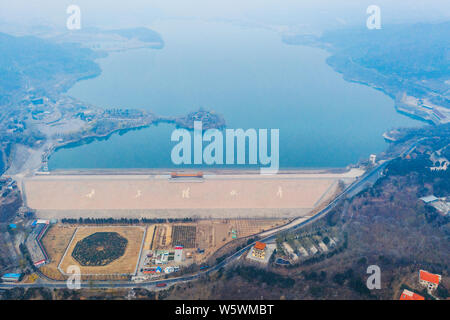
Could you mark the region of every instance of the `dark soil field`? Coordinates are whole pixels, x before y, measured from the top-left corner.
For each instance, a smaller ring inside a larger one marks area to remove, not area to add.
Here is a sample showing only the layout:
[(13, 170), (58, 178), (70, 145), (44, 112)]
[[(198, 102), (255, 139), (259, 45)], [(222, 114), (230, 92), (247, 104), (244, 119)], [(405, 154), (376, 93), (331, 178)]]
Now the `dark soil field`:
[(195, 248), (196, 246), (196, 226), (191, 226), (175, 225), (172, 229), (172, 241), (173, 245), (179, 245), (184, 247), (185, 248)]

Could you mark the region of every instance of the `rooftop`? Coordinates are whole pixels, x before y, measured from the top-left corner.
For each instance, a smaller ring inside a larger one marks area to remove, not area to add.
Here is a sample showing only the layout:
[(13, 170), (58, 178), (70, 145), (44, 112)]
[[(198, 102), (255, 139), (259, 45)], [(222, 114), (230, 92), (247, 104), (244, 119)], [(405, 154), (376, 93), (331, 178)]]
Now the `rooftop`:
[(48, 258), (44, 248), (40, 245), (40, 239), (44, 234), (48, 226), (49, 225), (40, 223), (36, 225), (36, 226), (27, 238), (25, 243), (29, 253), (32, 260), (35, 265), (47, 260)]
[(430, 203), (435, 201), (439, 199), (433, 195), (429, 195), (429, 196), (422, 197), (419, 199), (426, 203)]
[(261, 242), (257, 241), (254, 246), (255, 249), (260, 250), (264, 250), (266, 248), (266, 244)]
[(400, 300), (424, 300), (426, 299), (422, 296), (406, 289), (405, 288), (400, 297)]
[(419, 271), (419, 276), (420, 280), (422, 280), (436, 284), (439, 284), (440, 280), (440, 275), (430, 273), (426, 271), (422, 270)]
[(8, 273), (6, 274), (5, 274), (1, 277), (6, 278), (20, 278), (21, 274), (19, 273)]

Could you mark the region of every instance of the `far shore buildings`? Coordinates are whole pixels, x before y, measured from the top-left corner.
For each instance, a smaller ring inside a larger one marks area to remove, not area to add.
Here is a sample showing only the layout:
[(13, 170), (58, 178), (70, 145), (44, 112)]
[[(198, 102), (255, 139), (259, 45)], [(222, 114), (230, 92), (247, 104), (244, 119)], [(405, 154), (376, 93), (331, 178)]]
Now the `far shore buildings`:
[(438, 286), (441, 280), (441, 275), (435, 274), (430, 273), (424, 270), (420, 270), (419, 273), (419, 283), (423, 286), (427, 288), (428, 292), (435, 290)]

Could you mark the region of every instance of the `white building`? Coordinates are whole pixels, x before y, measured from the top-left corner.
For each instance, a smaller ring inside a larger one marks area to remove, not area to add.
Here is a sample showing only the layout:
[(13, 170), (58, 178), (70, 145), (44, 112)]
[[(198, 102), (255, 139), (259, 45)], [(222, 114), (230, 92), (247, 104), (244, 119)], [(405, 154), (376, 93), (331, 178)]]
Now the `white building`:
[(175, 252), (174, 261), (177, 262), (181, 262), (183, 259), (183, 248), (182, 246), (178, 246), (176, 247), (175, 248)]
[(439, 200), (438, 198), (433, 195), (428, 195), (430, 196), (421, 197), (420, 200), (422, 200), (424, 203), (429, 204)]

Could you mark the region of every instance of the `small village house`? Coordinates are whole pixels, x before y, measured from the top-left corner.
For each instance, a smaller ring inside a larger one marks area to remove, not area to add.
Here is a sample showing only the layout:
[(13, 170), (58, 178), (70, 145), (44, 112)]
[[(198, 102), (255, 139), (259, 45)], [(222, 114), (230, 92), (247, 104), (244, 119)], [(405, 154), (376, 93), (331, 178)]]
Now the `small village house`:
[(428, 288), (426, 289), (430, 292), (436, 289), (438, 286), (441, 280), (441, 275), (435, 274), (430, 273), (424, 270), (420, 270), (419, 273), (419, 283), (423, 286)]
[(253, 248), (252, 255), (257, 258), (263, 260), (265, 259), (266, 249), (266, 244), (261, 242), (257, 241), (254, 246)]
[(405, 289), (404, 289), (400, 297), (400, 300), (424, 300), (426, 299), (422, 296), (409, 290)]

